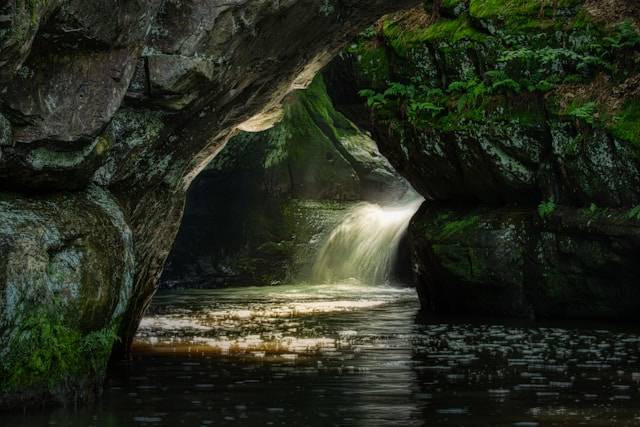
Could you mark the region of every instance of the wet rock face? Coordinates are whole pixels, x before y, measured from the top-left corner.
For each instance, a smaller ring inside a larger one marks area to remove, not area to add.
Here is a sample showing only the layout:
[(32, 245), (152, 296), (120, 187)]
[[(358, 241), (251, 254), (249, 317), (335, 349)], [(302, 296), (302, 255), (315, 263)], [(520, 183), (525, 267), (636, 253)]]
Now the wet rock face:
[(640, 269), (635, 261), (640, 243), (640, 227), (637, 219), (630, 220), (626, 211), (618, 209), (590, 209), (560, 208), (542, 220), (536, 211), (519, 208), (458, 207), (434, 203), (425, 205), (412, 222), (410, 229), (414, 268), (419, 278), (418, 290), (427, 310), (440, 314), (476, 313), (491, 316), (576, 319), (614, 319), (637, 320), (640, 307), (640, 288), (636, 285)]
[[(82, 330), (92, 330), (101, 328), (112, 319), (123, 314), (123, 309), (130, 296), (134, 270), (131, 232), (115, 199), (104, 189), (94, 186), (84, 192), (76, 193), (62, 193), (29, 198), (17, 194), (3, 193), (0, 200), (2, 224), (2, 272), (0, 288), (5, 297), (0, 314), (4, 320), (9, 321), (21, 315), (20, 304), (33, 302), (41, 298), (51, 302), (56, 302), (72, 325)], [(103, 237), (99, 243), (91, 238), (97, 231)]]
[[(187, 186), (238, 127), (255, 128), (268, 125), (289, 90), (307, 85), (317, 70), (333, 56), (344, 43), (384, 13), (417, 3), (413, 1), (332, 1), (200, 0), (52, 0), (4, 2), (0, 7), (0, 173), (2, 233), (1, 241), (2, 348), (51, 347), (43, 343), (51, 333), (31, 334), (40, 344), (15, 341), (55, 313), (56, 341), (70, 344), (64, 348), (112, 348), (108, 332), (115, 328), (125, 349), (153, 292), (180, 221)], [(57, 390), (57, 396), (84, 395), (77, 390), (89, 388), (88, 367), (76, 362), (77, 371), (40, 372), (42, 377), (64, 380), (73, 390)], [(39, 379), (17, 370), (11, 396), (20, 398), (19, 388), (27, 383), (34, 394), (47, 388)], [(16, 289), (28, 289), (27, 283), (43, 292), (28, 293), (36, 317), (29, 318), (14, 298)], [(64, 308), (49, 313), (54, 294)], [(10, 353), (4, 360), (16, 360), (17, 350)], [(69, 350), (70, 360), (83, 355)]]
[(78, 399), (88, 399), (99, 391), (105, 365), (116, 337), (115, 333), (132, 295), (135, 265), (132, 235), (117, 201), (106, 189), (93, 186), (84, 191), (75, 193), (64, 192), (30, 197), (14, 193), (0, 193), (0, 326), (0, 338), (2, 345), (0, 352), (0, 408), (26, 401), (55, 400), (64, 403), (71, 395)]
[(546, 9), (530, 2), (470, 0), (445, 2), (435, 22), (423, 8), (386, 17), (350, 45), (346, 53), (329, 66), (328, 89), (339, 109), (361, 125), (369, 127), (381, 150), (393, 165), (428, 201), (415, 217), (410, 232), (412, 256), (423, 306), (433, 312), (535, 317), (588, 318), (637, 318), (637, 269), (634, 262), (640, 250), (637, 219), (640, 206), (640, 134), (638, 130), (640, 42), (637, 7), (607, 0), (560, 2), (555, 11), (549, 2)]

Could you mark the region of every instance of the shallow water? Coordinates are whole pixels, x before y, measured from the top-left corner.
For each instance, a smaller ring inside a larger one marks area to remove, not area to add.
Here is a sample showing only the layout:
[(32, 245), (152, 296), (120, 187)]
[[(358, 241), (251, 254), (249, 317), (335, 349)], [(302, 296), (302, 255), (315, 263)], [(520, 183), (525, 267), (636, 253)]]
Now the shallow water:
[(453, 322), (440, 320), (421, 321), (417, 315), (419, 307), (414, 290), (385, 287), (365, 287), (352, 282), (339, 285), (267, 287), (159, 292), (141, 326), (131, 360), (112, 367), (101, 402), (78, 410), (64, 409), (7, 417), (2, 425), (21, 426), (50, 425), (96, 426), (257, 425), (363, 425), (498, 426), (640, 426), (640, 330), (609, 325), (571, 327), (522, 323), (510, 324), (474, 320)]

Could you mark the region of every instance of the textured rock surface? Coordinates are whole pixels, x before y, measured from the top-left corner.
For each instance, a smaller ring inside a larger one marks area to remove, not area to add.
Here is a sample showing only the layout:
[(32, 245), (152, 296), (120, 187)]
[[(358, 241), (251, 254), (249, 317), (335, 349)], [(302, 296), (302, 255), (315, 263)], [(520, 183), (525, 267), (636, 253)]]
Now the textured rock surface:
[(406, 184), (379, 153), (373, 140), (334, 109), (326, 93), (323, 78), (317, 77), (308, 89), (290, 96), (284, 104), (284, 119), (272, 129), (259, 133), (245, 133), (234, 137), (196, 179), (189, 190), (185, 212), (181, 227), (161, 280), (166, 286), (219, 286), (232, 284), (261, 285), (289, 282), (296, 279), (307, 279), (315, 251), (322, 241), (322, 235), (333, 227), (341, 217), (349, 201), (365, 200), (378, 201), (401, 196), (406, 190)]
[(426, 204), (412, 222), (410, 230), (414, 266), (419, 280), (418, 289), (427, 310), (441, 314), (476, 313), (491, 316), (579, 319), (637, 319), (640, 308), (640, 289), (637, 283), (640, 271), (636, 260), (640, 243), (640, 224), (637, 219), (630, 220), (626, 210), (604, 209), (593, 211), (588, 209), (560, 208), (544, 220), (533, 209), (506, 207), (498, 209), (485, 207), (463, 208), (432, 203)]
[[(13, 193), (0, 193), (0, 317), (3, 347), (0, 351), (0, 395), (5, 405), (14, 401), (16, 390), (21, 390), (24, 398), (66, 400), (70, 395), (80, 399), (88, 398), (88, 390), (100, 390), (102, 370), (110, 353), (117, 328), (131, 297), (135, 267), (132, 235), (117, 201), (105, 190), (95, 185), (84, 191), (75, 193), (54, 193), (49, 195), (28, 197)], [(88, 345), (81, 337), (99, 337), (103, 338)]]
[[(121, 348), (126, 348), (152, 295), (181, 218), (186, 187), (239, 127), (253, 128), (273, 117), (283, 97), (292, 89), (305, 86), (342, 45), (383, 13), (417, 3), (413, 1), (296, 0), (280, 1), (254, 0), (130, 0), (75, 0), (21, 1), (2, 2), (0, 10), (0, 189), (9, 195), (1, 208), (0, 217), (39, 208), (42, 216), (34, 219), (34, 234), (19, 231), (23, 228), (3, 229), (2, 251), (12, 257), (25, 253), (22, 269), (7, 270), (4, 256), (2, 260), (3, 315), (21, 310), (11, 298), (9, 279), (30, 283), (29, 277), (39, 277), (38, 287), (60, 288), (72, 306), (74, 288), (82, 294), (99, 280), (100, 298), (73, 312), (57, 311), (55, 333), (33, 333), (48, 315), (51, 307), (47, 292), (33, 296), (32, 305), (40, 315), (32, 321), (18, 315), (2, 323), (2, 349), (9, 348), (27, 334), (42, 339), (32, 344), (44, 348), (53, 347), (43, 342), (49, 336), (69, 348), (92, 348), (97, 340), (107, 350), (111, 345), (106, 333), (94, 336), (90, 329), (78, 331), (73, 318), (95, 321), (95, 328), (111, 322), (115, 303), (122, 315), (118, 320)], [(58, 397), (82, 396), (91, 388), (85, 380), (92, 369), (75, 362), (80, 354), (69, 352), (70, 366), (61, 365), (54, 376), (48, 368), (31, 373), (15, 370), (15, 394), (3, 396), (3, 402), (20, 397), (20, 383), (29, 382), (32, 392), (56, 390)], [(83, 211), (86, 192), (105, 194), (133, 241), (126, 251), (121, 245), (114, 260), (99, 260), (111, 253), (115, 227), (108, 218)], [(119, 298), (118, 260), (133, 247), (134, 272), (129, 297)], [(46, 241), (36, 233), (50, 237), (54, 250), (49, 254)], [(2, 359), (16, 361), (17, 349)], [(73, 209), (66, 204), (69, 199), (78, 201)], [(45, 274), (48, 264), (55, 271)]]
[(640, 250), (637, 221), (640, 210), (640, 121), (639, 108), (640, 40), (638, 8), (611, 1), (560, 1), (555, 12), (550, 1), (541, 14), (539, 2), (502, 0), (446, 1), (436, 22), (422, 9), (388, 16), (362, 35), (328, 71), (330, 93), (341, 110), (364, 127), (369, 125), (382, 152), (428, 201), (413, 222), (410, 232), (414, 264), (424, 307), (440, 313), (474, 313), (530, 317), (559, 317), (638, 318), (638, 272), (635, 265)]

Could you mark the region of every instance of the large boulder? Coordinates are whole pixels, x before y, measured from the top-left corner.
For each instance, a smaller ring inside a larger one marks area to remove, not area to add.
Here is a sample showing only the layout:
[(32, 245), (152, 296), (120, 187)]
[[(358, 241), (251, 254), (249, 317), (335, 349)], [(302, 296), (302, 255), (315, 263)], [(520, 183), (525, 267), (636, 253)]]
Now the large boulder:
[(71, 398), (86, 399), (99, 393), (106, 363), (117, 335), (117, 329), (131, 297), (135, 267), (132, 235), (119, 204), (106, 190), (94, 185), (85, 191), (77, 193), (55, 193), (50, 195), (27, 197), (12, 193), (0, 193), (0, 337), (3, 344), (0, 350), (0, 395), (3, 406), (24, 399), (53, 399), (64, 402)]
[(409, 233), (419, 294), (424, 308), (436, 314), (456, 314), (467, 313), (497, 316), (536, 318), (638, 320), (640, 311), (640, 289), (638, 282), (640, 267), (637, 262), (640, 244), (640, 219), (629, 215), (629, 211), (617, 209), (593, 209), (557, 208), (542, 218), (537, 210), (513, 207), (498, 208), (453, 206), (426, 202), (411, 223)]

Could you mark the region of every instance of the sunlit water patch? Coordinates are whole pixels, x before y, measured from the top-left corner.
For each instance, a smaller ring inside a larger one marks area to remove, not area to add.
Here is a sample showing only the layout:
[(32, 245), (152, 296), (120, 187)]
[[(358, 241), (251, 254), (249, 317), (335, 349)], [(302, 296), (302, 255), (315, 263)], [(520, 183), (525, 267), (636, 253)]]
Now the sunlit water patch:
[(417, 315), (419, 306), (414, 290), (387, 287), (368, 287), (350, 282), (336, 285), (271, 287), (159, 292), (145, 318), (135, 344), (132, 359), (112, 367), (102, 400), (94, 406), (6, 417), (6, 426), (56, 425), (93, 426), (319, 425), (372, 426), (402, 425), (457, 426), (640, 426), (640, 335), (633, 327), (545, 325), (530, 323), (506, 323), (476, 320), (452, 322), (441, 320), (422, 321)]
[(187, 352), (241, 356), (294, 358), (299, 357), (316, 357), (320, 354), (335, 352), (349, 347), (358, 332), (353, 330), (335, 330), (327, 328), (326, 320), (339, 315), (380, 308), (390, 304), (415, 303), (414, 290), (386, 286), (374, 287), (364, 286), (354, 279), (343, 283), (328, 285), (306, 285), (227, 289), (220, 291), (197, 291), (185, 292), (183, 298), (178, 300), (162, 294), (156, 297), (154, 309), (142, 321), (134, 347), (139, 351)]

